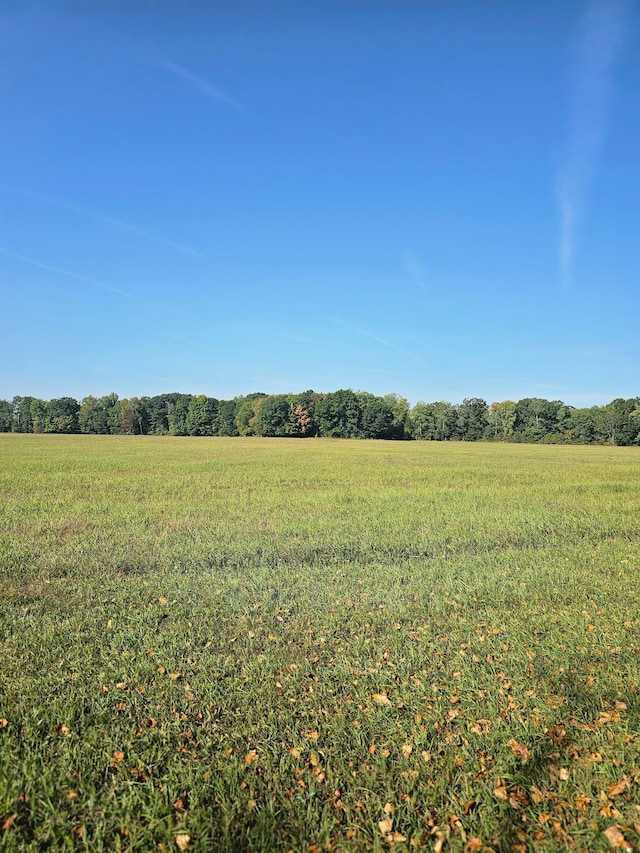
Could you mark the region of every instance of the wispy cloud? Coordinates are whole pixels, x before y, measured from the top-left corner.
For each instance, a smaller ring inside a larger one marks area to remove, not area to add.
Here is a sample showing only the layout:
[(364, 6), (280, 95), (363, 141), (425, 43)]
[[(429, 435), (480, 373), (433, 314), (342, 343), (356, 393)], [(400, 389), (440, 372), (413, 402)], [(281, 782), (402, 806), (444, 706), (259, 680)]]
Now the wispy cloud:
[(584, 209), (588, 192), (597, 164), (607, 126), (612, 64), (620, 47), (627, 8), (627, 0), (589, 0), (581, 25), (577, 50), (574, 59), (567, 153), (559, 173), (556, 188), (560, 219), (560, 265), (563, 281), (566, 285), (571, 279), (574, 255), (577, 222)]
[(0, 251), (7, 256), (11, 257), (36, 267), (87, 283), (107, 291), (123, 296), (127, 298), (136, 300), (171, 313), (192, 318), (190, 314), (172, 306), (149, 299), (119, 288), (114, 287), (93, 278), (49, 264), (44, 263), (18, 253), (11, 251), (4, 247), (0, 246)]
[(345, 328), (351, 331), (371, 339), (386, 347), (395, 351), (407, 357), (420, 364), (423, 364), (416, 355), (405, 350), (397, 346), (391, 342), (367, 330), (349, 323), (339, 318), (327, 315), (326, 319), (335, 324)]
[(153, 329), (145, 329), (149, 333), (154, 334), (172, 339), (195, 346), (196, 346), (195, 342), (193, 341), (177, 335)]
[(206, 256), (192, 248), (140, 228), (116, 217), (109, 216), (93, 209), (60, 199), (35, 191), (23, 188), (1, 185), (0, 190), (17, 194), (29, 198), (33, 198), (74, 214), (105, 223), (120, 230), (160, 243), (170, 248), (199, 259), (206, 260)]
[(246, 113), (247, 111), (244, 105), (227, 95), (222, 91), (207, 81), (197, 76), (187, 69), (172, 62), (164, 61), (161, 66), (175, 75), (183, 79), (190, 85), (204, 96), (233, 108), (239, 112)]
[(428, 290), (425, 273), (421, 260), (414, 252), (405, 252), (402, 256), (402, 264), (405, 272), (415, 287), (424, 291)]

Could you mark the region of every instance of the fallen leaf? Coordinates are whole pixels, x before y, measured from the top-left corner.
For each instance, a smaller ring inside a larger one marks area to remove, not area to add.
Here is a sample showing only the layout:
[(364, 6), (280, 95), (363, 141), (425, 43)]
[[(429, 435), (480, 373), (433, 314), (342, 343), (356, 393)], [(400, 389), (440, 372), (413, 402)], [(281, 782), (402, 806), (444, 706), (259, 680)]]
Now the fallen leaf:
[(382, 835), (386, 835), (392, 831), (393, 822), (391, 818), (387, 818), (378, 822), (379, 829)]
[(190, 844), (191, 838), (189, 834), (185, 833), (177, 834), (174, 839), (177, 846), (181, 851), (187, 850)]
[(385, 840), (390, 844), (401, 843), (405, 842), (407, 840), (405, 836), (399, 832), (391, 832), (386, 836)]
[(469, 728), (473, 731), (479, 734), (483, 734), (489, 731), (493, 721), (486, 719), (479, 719), (472, 723)]
[(6, 728), (8, 725), (8, 720), (5, 718), (0, 718), (0, 728)]
[(2, 827), (2, 831), (5, 832), (9, 830), (13, 824), (18, 815), (17, 811), (11, 815), (3, 822)]
[(520, 759), (522, 764), (526, 764), (529, 759), (531, 754), (529, 749), (524, 743), (520, 743), (516, 740), (512, 738), (507, 743), (515, 755), (517, 755)]
[(387, 815), (391, 815), (394, 811), (394, 807), (392, 803), (388, 802), (387, 802), (384, 807), (384, 811)]
[(596, 721), (596, 725), (600, 727), (608, 723), (616, 722), (620, 722), (620, 714), (616, 711), (606, 711), (600, 713), (598, 718)]
[(161, 604), (165, 605), (169, 602), (168, 601), (167, 597), (163, 596), (159, 596), (158, 600)]
[(248, 766), (252, 764), (258, 759), (257, 751), (254, 749), (249, 751), (249, 752), (245, 757), (245, 762)]
[(477, 837), (471, 837), (467, 842), (464, 848), (464, 853), (476, 853), (476, 851), (480, 851), (483, 849), (484, 845), (481, 839)]
[(629, 782), (630, 780), (626, 777), (622, 777), (624, 778), (617, 783), (608, 786), (608, 796), (613, 797), (623, 793), (629, 786)]
[(497, 784), (493, 792), (496, 797), (506, 801), (508, 798), (508, 793), (506, 788), (504, 784), (504, 780), (498, 779)]
[(309, 731), (305, 733), (306, 737), (313, 741), (313, 742), (317, 742), (319, 736), (317, 731)]
[(433, 849), (434, 853), (442, 853), (442, 851), (446, 838), (445, 834), (442, 832), (436, 832), (436, 838)]
[(301, 754), (300, 750), (298, 748), (292, 747), (293, 748), (289, 748), (289, 752), (292, 756), (293, 757), (297, 759), (300, 758)]
[(413, 749), (412, 745), (408, 743), (405, 743), (402, 747), (401, 752), (402, 750), (402, 756), (406, 758), (412, 753)]
[(544, 796), (538, 787), (534, 785), (530, 787), (531, 798), (534, 803), (538, 804), (542, 802), (544, 798)]
[(612, 847), (619, 848), (632, 853), (632, 848), (626, 840), (620, 830), (616, 826), (612, 826), (602, 832), (607, 838)]
[(566, 781), (570, 778), (570, 774), (568, 769), (566, 768), (560, 768), (558, 772), (558, 778), (562, 781)]
[(373, 693), (373, 699), (376, 703), (384, 706), (390, 704), (390, 701), (386, 693)]

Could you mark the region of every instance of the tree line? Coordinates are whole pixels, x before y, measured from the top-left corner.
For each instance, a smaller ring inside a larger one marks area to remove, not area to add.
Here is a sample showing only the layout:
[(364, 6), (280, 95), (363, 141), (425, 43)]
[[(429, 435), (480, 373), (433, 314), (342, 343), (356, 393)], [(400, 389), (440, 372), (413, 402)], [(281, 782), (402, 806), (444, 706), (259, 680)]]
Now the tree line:
[(625, 399), (619, 398), (604, 406), (574, 408), (562, 402), (536, 398), (488, 403), (481, 398), (468, 398), (456, 405), (446, 402), (418, 402), (412, 408), (404, 397), (396, 394), (377, 396), (367, 392), (343, 389), (328, 393), (319, 393), (311, 390), (298, 394), (251, 394), (224, 401), (204, 395), (174, 393), (121, 399), (114, 393), (102, 397), (88, 396), (79, 402), (71, 397), (54, 398), (48, 401), (28, 396), (0, 401), (0, 432), (215, 436), (314, 437), (395, 439), (533, 442), (585, 444), (640, 445), (640, 397)]

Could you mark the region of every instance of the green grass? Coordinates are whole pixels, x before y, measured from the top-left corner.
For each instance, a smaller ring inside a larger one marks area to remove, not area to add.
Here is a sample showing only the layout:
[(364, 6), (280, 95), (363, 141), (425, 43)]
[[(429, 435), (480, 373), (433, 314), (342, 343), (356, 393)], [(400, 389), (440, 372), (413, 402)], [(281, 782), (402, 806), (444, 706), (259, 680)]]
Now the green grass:
[(640, 456), (637, 449), (480, 444), (9, 435), (0, 437), (0, 845), (3, 850), (386, 850), (609, 851), (616, 828), (631, 849), (640, 849)]

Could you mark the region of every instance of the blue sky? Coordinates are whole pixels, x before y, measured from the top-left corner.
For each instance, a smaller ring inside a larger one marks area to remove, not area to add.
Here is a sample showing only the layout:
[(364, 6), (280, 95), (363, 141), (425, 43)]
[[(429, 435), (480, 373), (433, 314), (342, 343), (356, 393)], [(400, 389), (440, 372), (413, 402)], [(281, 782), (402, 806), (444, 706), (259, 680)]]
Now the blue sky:
[(632, 0), (423, 2), (404, 0), (244, 3), (163, 0), (30, 3), (26, 0), (0, 8), (0, 396), (150, 395), (175, 390), (227, 398), (257, 390), (272, 393), (345, 388), (401, 393), (412, 402), (479, 396), (491, 401), (539, 396), (582, 407), (640, 394), (640, 8)]

